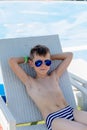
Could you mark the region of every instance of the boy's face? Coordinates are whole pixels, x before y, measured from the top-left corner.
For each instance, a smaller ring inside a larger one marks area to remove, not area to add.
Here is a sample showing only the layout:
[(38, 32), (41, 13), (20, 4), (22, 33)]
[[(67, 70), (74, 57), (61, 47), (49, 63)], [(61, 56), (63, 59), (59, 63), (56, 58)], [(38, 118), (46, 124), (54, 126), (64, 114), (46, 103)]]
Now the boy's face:
[(32, 64), (38, 76), (39, 75), (40, 77), (40, 75), (43, 76), (47, 75), (48, 70), (49, 71), (51, 63), (50, 57), (50, 53), (48, 53), (44, 56), (40, 56), (35, 54), (33, 59)]

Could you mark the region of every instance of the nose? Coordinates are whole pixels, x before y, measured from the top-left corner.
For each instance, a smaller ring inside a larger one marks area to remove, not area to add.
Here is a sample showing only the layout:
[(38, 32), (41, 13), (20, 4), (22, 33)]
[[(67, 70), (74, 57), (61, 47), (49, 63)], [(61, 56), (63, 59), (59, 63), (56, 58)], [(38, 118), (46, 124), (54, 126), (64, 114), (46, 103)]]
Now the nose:
[(46, 67), (46, 65), (44, 61), (43, 61), (41, 66), (44, 67)]
[(42, 66), (45, 66), (44, 60), (42, 63)]

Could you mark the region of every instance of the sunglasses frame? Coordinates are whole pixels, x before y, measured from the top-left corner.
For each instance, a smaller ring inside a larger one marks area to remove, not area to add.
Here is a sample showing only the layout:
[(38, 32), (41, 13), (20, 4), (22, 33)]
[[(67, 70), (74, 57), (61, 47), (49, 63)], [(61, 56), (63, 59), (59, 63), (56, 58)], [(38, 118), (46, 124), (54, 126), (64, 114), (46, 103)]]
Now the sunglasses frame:
[[(43, 63), (44, 61), (44, 63), (46, 66), (50, 66), (51, 64), (51, 60), (49, 59), (47, 59), (43, 61), (42, 60), (37, 60), (35, 61), (35, 65), (36, 67), (40, 67)], [(49, 63), (49, 64), (48, 65), (48, 63)]]

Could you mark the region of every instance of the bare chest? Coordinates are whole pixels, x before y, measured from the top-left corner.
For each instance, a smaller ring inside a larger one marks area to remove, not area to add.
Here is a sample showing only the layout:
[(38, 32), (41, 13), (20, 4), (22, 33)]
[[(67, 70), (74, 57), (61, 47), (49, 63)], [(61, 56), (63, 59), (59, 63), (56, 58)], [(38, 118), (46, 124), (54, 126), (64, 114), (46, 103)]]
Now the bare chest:
[(52, 96), (53, 98), (54, 96), (59, 94), (57, 93), (61, 90), (60, 89), (58, 85), (58, 82), (55, 80), (51, 79), (49, 80), (39, 80), (38, 82), (34, 82), (32, 85), (31, 90), (28, 90), (28, 94), (32, 97), (30, 98), (33, 98), (33, 100), (46, 100), (49, 96), (50, 100)]

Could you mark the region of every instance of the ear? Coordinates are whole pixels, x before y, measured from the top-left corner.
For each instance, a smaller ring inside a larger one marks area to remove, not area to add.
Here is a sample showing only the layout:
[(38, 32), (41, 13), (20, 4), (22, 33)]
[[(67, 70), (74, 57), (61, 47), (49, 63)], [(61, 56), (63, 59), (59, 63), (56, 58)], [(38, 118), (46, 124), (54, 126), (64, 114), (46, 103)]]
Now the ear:
[(32, 64), (34, 64), (32, 60), (28, 60), (30, 61), (28, 62), (31, 67), (35, 66)]

